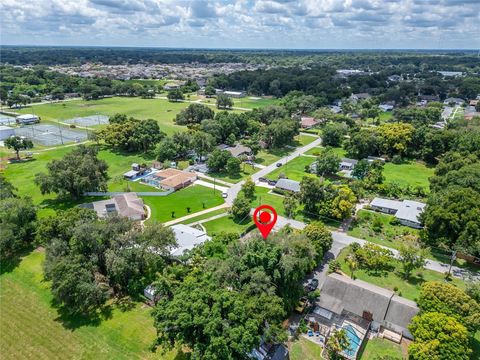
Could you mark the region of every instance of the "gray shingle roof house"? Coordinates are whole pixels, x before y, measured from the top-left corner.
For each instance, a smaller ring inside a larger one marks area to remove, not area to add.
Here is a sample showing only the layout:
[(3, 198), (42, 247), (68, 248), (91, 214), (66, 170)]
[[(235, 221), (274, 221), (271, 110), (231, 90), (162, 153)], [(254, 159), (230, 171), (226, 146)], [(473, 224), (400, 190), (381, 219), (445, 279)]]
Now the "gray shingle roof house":
[(373, 209), (381, 212), (393, 215), (404, 225), (409, 226), (415, 228), (421, 228), (422, 226), (419, 217), (423, 210), (426, 205), (425, 203), (410, 200), (406, 200), (400, 201), (381, 198), (374, 198), (370, 204)]
[(414, 316), (420, 311), (415, 302), (395, 295), (393, 291), (376, 286), (360, 280), (354, 280), (349, 277), (334, 273), (328, 276), (322, 288), (318, 306), (338, 315), (345, 311), (352, 313), (367, 320), (372, 321), (372, 326), (382, 328), (382, 327), (411, 339), (413, 338), (408, 330), (408, 326), (413, 316)]
[(339, 165), (339, 169), (342, 170), (353, 170), (353, 169), (356, 165), (358, 162), (358, 160), (346, 158), (342, 158), (340, 163)]
[(116, 214), (121, 217), (126, 217), (132, 220), (143, 220), (145, 216), (144, 204), (142, 199), (138, 197), (136, 193), (132, 192), (113, 196), (110, 200), (103, 200), (85, 204), (81, 204), (80, 207), (94, 210), (100, 218), (107, 217), (105, 216)]
[(288, 179), (279, 179), (275, 185), (275, 188), (282, 190), (298, 193), (296, 192), (300, 192), (300, 182)]

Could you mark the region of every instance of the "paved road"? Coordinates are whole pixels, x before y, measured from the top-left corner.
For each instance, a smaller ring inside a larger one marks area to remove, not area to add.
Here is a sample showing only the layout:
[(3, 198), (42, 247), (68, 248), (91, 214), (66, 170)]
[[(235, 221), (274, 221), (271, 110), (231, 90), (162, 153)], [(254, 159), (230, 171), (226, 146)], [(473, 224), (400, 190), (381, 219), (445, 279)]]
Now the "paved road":
[[(255, 173), (251, 177), (254, 182), (267, 175), (277, 169), (277, 163), (281, 163), (283, 167), (283, 165), (306, 152), (311, 149), (320, 145), (321, 143), (321, 138), (317, 138), (317, 139), (310, 143), (300, 148), (298, 148), (288, 155), (269, 165)], [(229, 189), (228, 194), (226, 201), (229, 205), (233, 204), (234, 199), (236, 198), (244, 182), (244, 180), (234, 185)]]
[[(361, 246), (368, 242), (368, 241), (348, 235), (346, 233), (338, 231), (332, 231), (333, 243), (332, 248), (326, 256), (328, 261), (331, 260), (331, 255), (337, 256), (340, 250), (355, 242), (359, 243)], [(303, 229), (306, 225), (304, 222), (286, 218), (282, 216), (278, 216), (277, 222), (274, 229), (280, 229), (288, 224), (295, 229)], [(465, 279), (473, 278), (480, 281), (480, 273), (470, 271), (467, 269), (463, 269), (456, 266), (452, 266), (452, 275), (455, 277)], [(442, 273), (447, 272), (450, 265), (429, 259), (425, 263), (425, 268), (431, 270)], [(315, 277), (322, 283), (325, 279), (325, 262), (315, 270)], [(383, 246), (382, 247), (390, 250), (395, 257), (399, 257), (398, 250)]]

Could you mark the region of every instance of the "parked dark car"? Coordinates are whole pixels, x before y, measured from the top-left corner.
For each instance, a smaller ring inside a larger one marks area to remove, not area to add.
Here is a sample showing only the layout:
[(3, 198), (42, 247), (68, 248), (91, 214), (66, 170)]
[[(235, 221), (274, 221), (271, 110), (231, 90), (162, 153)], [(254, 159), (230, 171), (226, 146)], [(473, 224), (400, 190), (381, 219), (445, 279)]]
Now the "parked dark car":
[(309, 291), (312, 291), (316, 290), (319, 284), (319, 281), (318, 280), (314, 278), (315, 279), (311, 279), (310, 283), (309, 281), (308, 287)]
[(274, 180), (267, 180), (267, 183), (272, 186), (275, 186), (276, 185), (276, 181)]
[(259, 178), (259, 181), (262, 182), (268, 182), (268, 179), (267, 179), (263, 177)]
[(276, 167), (281, 167), (282, 166), (282, 162), (281, 164), (280, 162), (276, 164)]

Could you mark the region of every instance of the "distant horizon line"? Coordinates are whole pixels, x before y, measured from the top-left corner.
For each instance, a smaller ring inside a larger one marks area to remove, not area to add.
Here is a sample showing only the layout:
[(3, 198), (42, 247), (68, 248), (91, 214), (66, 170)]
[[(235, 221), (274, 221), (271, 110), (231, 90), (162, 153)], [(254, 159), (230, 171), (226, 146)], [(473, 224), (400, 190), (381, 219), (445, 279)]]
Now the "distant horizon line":
[(21, 44), (0, 44), (0, 47), (19, 47), (42, 48), (107, 48), (130, 49), (143, 49), (176, 50), (229, 50), (246, 51), (250, 50), (277, 51), (467, 51), (471, 52), (480, 51), (478, 48), (298, 48), (250, 47), (180, 47), (158, 46), (146, 46), (124, 45), (55, 45)]

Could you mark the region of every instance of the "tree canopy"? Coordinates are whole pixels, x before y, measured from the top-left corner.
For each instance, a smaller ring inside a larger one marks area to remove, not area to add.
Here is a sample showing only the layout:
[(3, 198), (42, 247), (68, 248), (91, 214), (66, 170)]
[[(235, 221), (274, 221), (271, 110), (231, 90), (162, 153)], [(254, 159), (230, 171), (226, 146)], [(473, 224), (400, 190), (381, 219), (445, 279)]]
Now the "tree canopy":
[(106, 182), (108, 178), (107, 170), (109, 165), (104, 161), (97, 158), (98, 150), (92, 146), (80, 145), (59, 160), (53, 160), (47, 164), (47, 173), (38, 173), (35, 177), (35, 182), (40, 188), (42, 194), (54, 192), (62, 196), (69, 195), (77, 199), (82, 196), (85, 192), (98, 191), (106, 191), (107, 187)]

